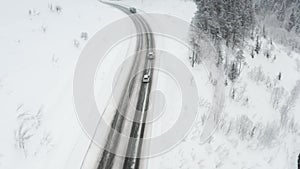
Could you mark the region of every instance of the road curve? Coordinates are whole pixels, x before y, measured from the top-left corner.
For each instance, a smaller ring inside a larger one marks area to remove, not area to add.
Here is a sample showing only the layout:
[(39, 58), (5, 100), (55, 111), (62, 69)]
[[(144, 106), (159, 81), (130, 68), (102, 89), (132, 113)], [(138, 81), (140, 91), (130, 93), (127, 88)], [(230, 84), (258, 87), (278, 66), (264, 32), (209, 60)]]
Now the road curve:
[[(130, 13), (128, 8), (112, 3), (102, 2), (112, 6), (122, 11), (128, 15), (135, 25), (137, 31), (136, 54), (134, 58), (134, 63), (131, 68), (129, 76), (126, 81), (126, 86), (128, 86), (121, 95), (121, 99), (115, 112), (111, 126), (112, 130), (109, 133), (106, 140), (105, 149), (102, 154), (97, 169), (110, 169), (114, 168), (133, 169), (141, 168), (140, 161), (140, 156), (142, 151), (144, 134), (145, 130), (148, 106), (149, 106), (149, 98), (152, 84), (153, 74), (154, 60), (150, 60), (146, 57), (148, 53), (154, 51), (155, 45), (154, 37), (148, 24), (144, 18), (140, 15)], [(124, 123), (128, 123), (125, 118), (127, 112), (133, 114), (134, 122), (131, 122), (130, 137), (136, 139), (130, 139), (128, 142), (126, 152), (126, 156), (122, 164), (117, 167), (114, 166), (116, 155), (113, 153), (106, 150), (115, 150), (120, 145), (120, 133), (122, 133), (124, 128)], [(150, 74), (150, 80), (147, 84), (142, 82), (142, 74)], [(129, 109), (129, 102), (136, 102), (135, 109)], [(139, 70), (143, 70), (143, 73), (139, 75)], [(138, 93), (135, 96), (134, 93)], [(147, 52), (140, 52), (145, 51)]]

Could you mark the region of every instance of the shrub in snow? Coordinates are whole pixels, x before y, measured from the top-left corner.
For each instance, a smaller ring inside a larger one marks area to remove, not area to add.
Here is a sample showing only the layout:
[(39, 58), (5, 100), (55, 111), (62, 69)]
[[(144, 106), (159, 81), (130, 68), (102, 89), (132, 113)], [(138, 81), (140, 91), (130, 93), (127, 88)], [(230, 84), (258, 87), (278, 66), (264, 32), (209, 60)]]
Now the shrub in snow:
[(282, 75), (280, 71), (277, 77), (278, 77), (278, 80), (281, 80)]
[(27, 155), (27, 151), (26, 146), (32, 137), (34, 136), (41, 125), (42, 107), (41, 107), (36, 114), (32, 114), (29, 112), (22, 112), (22, 113), (18, 115), (17, 119), (19, 122), (19, 124), (16, 130), (15, 129), (15, 134), (16, 144), (17, 148), (21, 149), (24, 151), (25, 155)]
[(32, 155), (36, 156), (40, 153), (45, 153), (49, 151), (53, 148), (53, 140), (51, 136), (50, 132), (44, 130), (43, 126), (42, 128), (42, 123), (43, 107), (41, 107), (35, 112), (21, 110), (23, 109), (23, 105), (22, 105), (17, 108), (17, 112), (20, 114), (17, 116), (17, 120), (18, 124), (14, 132), (15, 136), (15, 141), (16, 148), (24, 152), (25, 157)]
[(48, 8), (49, 8), (51, 12), (55, 12), (60, 13), (62, 12), (62, 7), (58, 5), (53, 6), (53, 4), (48, 4)]
[(53, 53), (52, 59), (51, 60), (53, 65), (57, 65), (59, 61), (59, 57), (56, 57)]
[(219, 43), (217, 46), (217, 56), (218, 54), (216, 61), (216, 66), (218, 67), (222, 64), (224, 60), (222, 52), (221, 46)]
[(73, 40), (73, 45), (77, 48), (79, 48), (80, 44), (80, 42), (76, 39)]
[(57, 13), (63, 12), (62, 11), (62, 7), (59, 6), (55, 6), (55, 9)]
[(259, 36), (257, 36), (256, 40), (255, 51), (258, 55), (259, 54), (261, 47), (261, 42), (259, 40)]
[(251, 49), (251, 55), (250, 53), (252, 59), (253, 57), (254, 59), (254, 48)]
[(88, 38), (88, 33), (86, 32), (82, 32), (80, 37), (84, 40), (87, 40)]
[(300, 81), (299, 79), (296, 83), (296, 84), (290, 93), (290, 95), (283, 106), (282, 106), (280, 110), (281, 120), (281, 125), (283, 126), (287, 126), (287, 124), (290, 118), (291, 118), (288, 113), (289, 113), (292, 108), (294, 108), (296, 101), (299, 97), (300, 91)]
[(235, 98), (234, 96), (235, 101), (240, 102), (241, 100), (242, 102), (245, 97), (245, 95), (244, 97), (246, 91), (247, 85), (245, 84), (242, 85), (240, 85), (240, 86), (233, 89), (234, 91)]
[(46, 33), (47, 29), (46, 26), (41, 26), (41, 29), (43, 33)]
[(243, 115), (239, 118), (238, 119), (236, 123), (236, 132), (239, 136), (241, 140), (250, 139), (252, 128), (253, 130), (253, 122), (245, 115)]
[(275, 122), (271, 122), (273, 123), (268, 123), (266, 127), (264, 129), (261, 134), (258, 138), (258, 139), (260, 143), (260, 145), (265, 146), (272, 146), (272, 143), (277, 140), (277, 138), (279, 134), (280, 129), (277, 123)]
[(41, 13), (40, 12), (34, 9), (30, 9), (28, 12), (29, 15), (33, 16), (37, 16)]
[(235, 81), (235, 80), (239, 75), (239, 71), (238, 64), (234, 62), (232, 62), (230, 66), (229, 73), (228, 72), (228, 77), (231, 81)]
[(276, 110), (278, 109), (281, 102), (287, 94), (287, 91), (282, 87), (277, 87), (273, 88), (273, 89), (271, 93), (271, 96), (270, 101), (272, 105), (272, 107)]
[(269, 50), (265, 50), (264, 54), (268, 60), (270, 57), (270, 51)]
[(266, 78), (265, 74), (263, 73), (262, 68), (261, 66), (257, 67), (256, 67), (251, 70), (248, 74), (249, 78), (257, 83), (264, 82)]
[(236, 55), (236, 59), (235, 57), (236, 61), (237, 65), (238, 63), (238, 71), (240, 75), (242, 68), (242, 66), (245, 62), (244, 63), (245, 59), (243, 50), (239, 50)]

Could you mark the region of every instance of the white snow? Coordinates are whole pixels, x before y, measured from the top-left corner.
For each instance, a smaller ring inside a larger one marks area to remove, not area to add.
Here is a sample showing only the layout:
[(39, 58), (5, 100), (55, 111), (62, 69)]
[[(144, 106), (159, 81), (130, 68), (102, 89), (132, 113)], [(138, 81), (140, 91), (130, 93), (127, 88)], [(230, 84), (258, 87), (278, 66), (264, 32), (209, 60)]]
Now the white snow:
[[(92, 0), (84, 1), (80, 0), (44, 1), (37, 0), (21, 1), (12, 0), (3, 3), (3, 8), (0, 12), (1, 25), (0, 30), (0, 43), (1, 47), (0, 56), (0, 129), (1, 136), (0, 153), (0, 169), (27, 169), (79, 168), (89, 142), (81, 128), (74, 109), (72, 92), (73, 74), (77, 59), (86, 43), (94, 34), (104, 26), (126, 15), (116, 9)], [(80, 38), (83, 32), (88, 32), (88, 40)], [(57, 6), (62, 11), (56, 11)]]
[[(104, 26), (126, 15), (118, 10), (93, 0), (76, 0), (46, 1), (36, 0), (20, 1), (12, 0), (6, 2), (0, 13), (1, 26), (0, 31), (0, 131), (0, 169), (35, 169), (80, 168), (84, 156), (89, 143), (89, 139), (82, 130), (74, 109), (72, 91), (73, 73), (77, 59), (88, 41), (81, 38), (81, 33), (87, 32), (89, 39)], [(202, 143), (201, 132), (204, 128), (202, 119), (207, 116), (212, 105), (214, 91), (218, 91), (210, 82), (208, 71), (215, 69), (210, 65), (200, 65), (190, 69), (198, 86), (200, 98), (199, 103), (199, 115), (191, 131), (183, 141), (171, 150), (159, 156), (151, 158), (148, 163), (149, 168), (171, 169), (210, 168), (230, 169), (235, 168), (268, 169), (297, 169), (296, 162), (300, 149), (299, 143), (300, 99), (291, 93), (300, 79), (300, 54), (292, 51), (280, 44), (275, 42), (271, 46), (269, 39), (262, 39), (262, 51), (254, 58), (250, 58), (251, 48), (256, 42), (248, 39), (244, 50), (245, 62), (242, 73), (236, 82), (225, 87), (225, 103), (218, 130), (214, 134), (206, 143)], [(134, 6), (141, 10), (146, 12), (167, 14), (175, 16), (190, 22), (196, 9), (195, 5), (192, 1), (172, 0), (125, 0), (116, 2), (130, 6)], [(164, 93), (167, 104), (165, 113), (152, 126), (151, 132), (152, 136), (160, 135), (173, 126), (173, 122), (179, 117), (174, 115), (180, 106), (180, 94), (175, 83), (164, 74), (159, 74), (156, 87)], [(132, 39), (124, 42), (112, 50), (108, 55), (104, 65), (98, 71), (95, 91), (97, 100), (105, 100), (109, 99), (109, 93), (100, 90), (109, 91), (116, 71), (122, 60), (115, 57), (121, 54), (133, 52), (126, 46), (135, 46)], [(158, 49), (169, 51), (187, 65), (189, 65), (189, 50), (181, 44), (173, 40), (156, 37)], [(292, 107), (288, 112), (288, 124), (281, 124), (281, 108), (291, 103)], [(225, 50), (224, 54), (231, 58), (235, 53), (230, 50)], [(271, 56), (268, 60), (264, 54), (269, 49)], [(99, 110), (104, 109), (105, 103), (99, 103)], [(276, 80), (280, 71), (282, 75), (281, 80)], [(235, 92), (235, 98), (231, 99), (233, 88)], [(222, 84), (223, 79), (217, 79), (218, 84)], [(272, 105), (273, 101), (277, 102), (276, 106)], [(56, 11), (56, 6), (60, 11)]]

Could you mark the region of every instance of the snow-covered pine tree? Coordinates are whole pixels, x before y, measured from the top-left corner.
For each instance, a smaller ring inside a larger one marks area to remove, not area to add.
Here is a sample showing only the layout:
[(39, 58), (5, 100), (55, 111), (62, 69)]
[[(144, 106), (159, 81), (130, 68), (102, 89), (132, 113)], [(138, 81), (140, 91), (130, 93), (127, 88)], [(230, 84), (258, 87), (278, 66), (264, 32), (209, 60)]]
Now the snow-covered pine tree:
[(286, 26), (286, 30), (290, 32), (296, 24), (296, 20), (294, 12), (294, 10), (292, 10), (292, 14), (291, 12), (288, 22)]
[(238, 72), (241, 72), (242, 66), (245, 60), (244, 54), (243, 50), (239, 50), (237, 53), (236, 57), (236, 61), (238, 70)]
[(261, 45), (259, 41), (259, 36), (257, 36), (256, 40), (255, 51), (258, 55), (261, 47)]
[(234, 62), (232, 62), (230, 66), (230, 69), (228, 74), (228, 78), (233, 82), (234, 82), (236, 78), (237, 78), (239, 74), (237, 66), (238, 65)]

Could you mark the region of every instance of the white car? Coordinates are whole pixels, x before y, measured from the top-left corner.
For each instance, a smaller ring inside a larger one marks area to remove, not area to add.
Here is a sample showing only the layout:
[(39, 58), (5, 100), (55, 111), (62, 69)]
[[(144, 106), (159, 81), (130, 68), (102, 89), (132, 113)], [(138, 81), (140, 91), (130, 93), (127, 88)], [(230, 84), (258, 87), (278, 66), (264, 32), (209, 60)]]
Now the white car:
[(144, 73), (142, 82), (145, 83), (149, 83), (150, 79), (150, 75), (149, 74), (145, 74)]
[(148, 59), (153, 60), (154, 58), (154, 52), (149, 52), (148, 55)]

